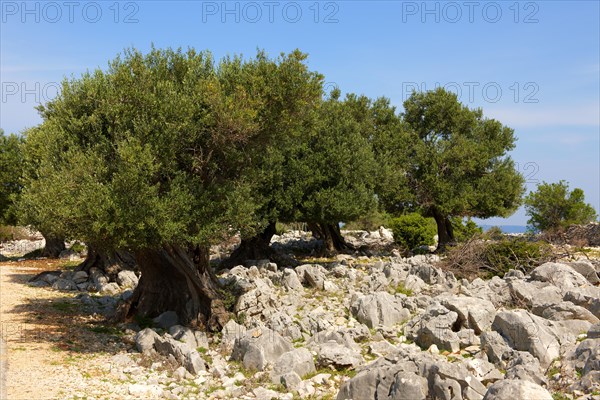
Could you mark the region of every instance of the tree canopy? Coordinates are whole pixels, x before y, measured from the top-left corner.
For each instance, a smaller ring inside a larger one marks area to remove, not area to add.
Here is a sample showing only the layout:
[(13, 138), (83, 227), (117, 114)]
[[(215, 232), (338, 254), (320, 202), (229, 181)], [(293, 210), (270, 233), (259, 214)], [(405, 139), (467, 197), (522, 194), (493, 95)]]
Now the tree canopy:
[(584, 193), (582, 189), (576, 188), (569, 192), (569, 184), (563, 180), (556, 183), (548, 183), (544, 182), (538, 185), (536, 191), (530, 192), (525, 199), (525, 204), (526, 214), (530, 217), (528, 223), (531, 228), (536, 231), (540, 231), (555, 230), (559, 228), (574, 224), (584, 224), (597, 220), (597, 214), (594, 208), (589, 204), (585, 203)]

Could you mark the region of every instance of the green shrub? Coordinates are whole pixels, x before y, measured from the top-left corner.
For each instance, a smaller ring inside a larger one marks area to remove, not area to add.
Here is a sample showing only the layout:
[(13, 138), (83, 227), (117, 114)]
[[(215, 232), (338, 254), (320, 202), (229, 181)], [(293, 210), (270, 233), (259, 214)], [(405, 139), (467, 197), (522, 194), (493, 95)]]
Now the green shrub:
[(479, 277), (490, 278), (494, 276), (503, 277), (506, 272), (511, 269), (520, 270), (527, 273), (536, 267), (555, 258), (552, 252), (552, 248), (548, 243), (541, 241), (533, 241), (526, 237), (506, 237), (500, 240), (495, 241), (473, 240), (453, 247), (448, 251), (447, 256), (442, 262), (442, 266), (452, 271), (459, 277), (470, 278)]
[(417, 213), (410, 213), (391, 220), (391, 227), (394, 236), (395, 242), (410, 250), (423, 245), (428, 246), (434, 244), (434, 237), (437, 232), (437, 229), (434, 220), (430, 218), (426, 218)]
[(469, 218), (465, 221), (460, 217), (451, 217), (450, 219), (452, 224), (455, 240), (458, 242), (465, 242), (471, 239), (476, 235), (480, 235), (483, 231), (476, 223)]
[(81, 253), (85, 251), (86, 249), (85, 245), (79, 242), (79, 241), (75, 241), (77, 242), (74, 242), (70, 249), (76, 253)]
[(497, 226), (492, 226), (485, 232), (484, 237), (491, 240), (501, 240), (504, 236), (504, 234), (501, 228)]

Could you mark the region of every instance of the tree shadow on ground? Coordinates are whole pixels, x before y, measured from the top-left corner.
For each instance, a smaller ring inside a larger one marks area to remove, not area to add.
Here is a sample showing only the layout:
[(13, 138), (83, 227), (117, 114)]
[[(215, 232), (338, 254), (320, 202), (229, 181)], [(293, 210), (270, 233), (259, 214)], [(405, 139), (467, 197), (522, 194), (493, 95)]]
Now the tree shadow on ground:
[[(103, 307), (99, 304), (90, 305), (86, 304), (76, 297), (80, 292), (62, 292), (46, 287), (34, 289), (39, 292), (39, 296), (29, 298), (23, 303), (16, 305), (2, 314), (2, 336), (4, 340), (16, 344), (47, 343), (51, 344), (54, 351), (69, 351), (77, 353), (101, 353), (116, 354), (132, 348), (133, 344), (124, 339), (124, 332), (119, 326), (109, 319), (114, 309), (113, 304)], [(15, 273), (7, 275), (11, 282), (26, 285), (29, 278), (37, 273)], [(91, 293), (89, 298), (96, 300), (102, 300), (108, 303), (116, 303), (118, 295), (114, 296), (112, 301), (106, 296), (95, 296)], [(19, 318), (11, 318), (10, 314), (17, 314)]]

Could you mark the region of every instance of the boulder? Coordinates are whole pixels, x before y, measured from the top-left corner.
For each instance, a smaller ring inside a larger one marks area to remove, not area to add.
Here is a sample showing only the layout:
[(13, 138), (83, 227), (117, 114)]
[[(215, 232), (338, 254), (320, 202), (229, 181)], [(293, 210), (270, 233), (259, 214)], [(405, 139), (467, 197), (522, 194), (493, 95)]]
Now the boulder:
[(564, 301), (557, 304), (553, 304), (541, 306), (537, 306), (532, 309), (534, 313), (542, 317), (553, 321), (576, 320), (582, 320), (587, 321), (593, 324), (600, 322), (600, 319), (583, 307), (574, 304), (568, 301)]
[(531, 354), (527, 352), (517, 351), (510, 358), (507, 364), (505, 379), (516, 379), (529, 381), (542, 386), (547, 386), (548, 382), (545, 376), (545, 372), (541, 367), (539, 361)]
[(235, 340), (231, 359), (237, 361), (241, 361), (245, 368), (263, 371), (267, 365), (275, 363), (281, 355), (294, 349), (291, 342), (285, 339), (277, 333), (267, 328), (255, 328), (246, 332), (244, 336)]
[(373, 400), (416, 399), (457, 399), (474, 400), (482, 398), (486, 390), (485, 386), (468, 371), (466, 366), (460, 363), (450, 363), (443, 358), (419, 350), (411, 347), (410, 349), (402, 348), (393, 356), (381, 358), (362, 368), (355, 377), (343, 383), (336, 399), (342, 400), (349, 399)]
[(169, 333), (174, 339), (186, 344), (190, 349), (196, 349), (198, 346), (196, 339), (195, 333), (189, 328), (179, 325), (174, 325), (169, 328)]
[(296, 267), (295, 271), (302, 283), (304, 283), (311, 287), (323, 290), (325, 281), (326, 271), (321, 265), (315, 264), (304, 264)]
[(117, 276), (116, 280), (119, 285), (120, 286), (126, 288), (131, 288), (132, 289), (136, 287), (138, 283), (138, 278), (134, 272), (129, 270), (123, 270), (118, 273)]
[(570, 290), (571, 290), (590, 285), (589, 281), (582, 275), (571, 267), (560, 263), (548, 262), (534, 269), (530, 275), (533, 280), (544, 282), (548, 282), (562, 290), (563, 294)]
[(597, 323), (590, 328), (587, 333), (587, 338), (590, 339), (600, 339), (600, 323)]
[(52, 284), (52, 288), (56, 290), (67, 291), (71, 291), (78, 290), (76, 283), (71, 280), (60, 278), (59, 278)]
[(492, 328), (503, 336), (511, 347), (520, 351), (528, 351), (538, 359), (543, 368), (547, 368), (553, 360), (560, 356), (560, 344), (553, 333), (546, 324), (545, 320), (524, 310), (516, 310), (514, 311), (504, 311), (497, 314), (493, 323)]
[(511, 354), (513, 350), (509, 346), (503, 337), (502, 337), (498, 332), (493, 331), (482, 333), (481, 338), (481, 348), (483, 352), (487, 355), (489, 361), (495, 364), (495, 365), (504, 367), (504, 360), (507, 354)]
[(135, 339), (136, 346), (137, 350), (141, 353), (145, 353), (151, 351), (154, 347), (154, 343), (158, 340), (160, 340), (160, 335), (150, 328), (145, 328), (137, 333)]
[(168, 329), (173, 326), (178, 325), (179, 321), (177, 314), (173, 311), (166, 311), (161, 314), (153, 319), (154, 324), (158, 327), (164, 329)]
[(88, 279), (88, 273), (85, 271), (78, 271), (74, 273), (72, 279), (76, 284), (80, 284), (86, 282)]
[(496, 313), (496, 310), (491, 301), (469, 297), (459, 296), (453, 296), (442, 299), (442, 305), (458, 314), (458, 323), (462, 327), (473, 329), (477, 335), (481, 334), (481, 332), (490, 330)]
[(247, 328), (237, 323), (232, 319), (230, 319), (223, 328), (221, 332), (221, 342), (226, 349), (232, 349), (236, 339), (242, 339), (246, 334)]
[(401, 301), (397, 298), (386, 292), (378, 292), (376, 293), (357, 297), (352, 303), (350, 307), (350, 311), (357, 320), (371, 328), (379, 326), (390, 326), (408, 319), (411, 313), (402, 307)]
[(303, 287), (301, 282), (296, 273), (293, 269), (284, 269), (283, 274), (282, 283), (284, 287), (290, 291), (301, 290)]
[(407, 335), (423, 348), (428, 348), (434, 344), (440, 349), (456, 352), (460, 351), (460, 339), (457, 334), (452, 328), (458, 320), (458, 314), (438, 304), (434, 304), (427, 309), (422, 315), (415, 318), (407, 324)]
[(576, 261), (572, 262), (565, 263), (570, 267), (577, 272), (586, 278), (591, 284), (595, 285), (600, 283), (600, 278), (597, 271), (593, 264), (587, 261)]
[(330, 341), (325, 343), (320, 344), (317, 349), (317, 364), (321, 367), (333, 367), (337, 369), (355, 368), (365, 362), (359, 352), (341, 345), (334, 341)]
[(100, 287), (99, 292), (102, 294), (111, 295), (115, 295), (119, 293), (120, 289), (117, 283), (113, 282), (111, 282), (107, 284)]
[[(294, 373), (301, 378), (309, 374), (316, 372), (314, 361), (311, 352), (304, 348), (298, 348), (282, 354), (273, 366), (273, 370), (271, 373), (271, 378), (274, 384), (282, 383), (280, 378), (289, 373)], [(292, 376), (287, 378), (294, 380)], [(300, 382), (294, 382), (295, 385)]]
[(484, 400), (504, 400), (511, 399), (518, 400), (522, 399), (533, 400), (552, 400), (553, 397), (547, 390), (540, 386), (529, 381), (505, 379), (494, 383), (488, 389), (483, 399)]

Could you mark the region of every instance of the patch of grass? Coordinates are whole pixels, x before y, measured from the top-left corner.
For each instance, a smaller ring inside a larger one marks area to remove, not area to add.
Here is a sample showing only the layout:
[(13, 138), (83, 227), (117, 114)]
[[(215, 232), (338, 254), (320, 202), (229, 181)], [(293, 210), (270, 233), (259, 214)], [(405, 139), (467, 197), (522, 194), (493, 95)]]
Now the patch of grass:
[(203, 347), (198, 347), (197, 349), (198, 353), (202, 354), (206, 354), (208, 351), (208, 349)]
[(320, 374), (330, 374), (332, 377), (337, 376), (342, 376), (351, 378), (356, 377), (357, 371), (353, 369), (349, 369), (337, 370), (329, 368), (319, 368), (314, 372), (306, 375), (301, 378), (304, 380), (310, 379)]
[(572, 398), (563, 393), (557, 392), (553, 393), (552, 392), (552, 396), (553, 400), (571, 400)]
[(241, 325), (242, 325), (246, 322), (247, 318), (247, 314), (246, 313), (242, 311), (243, 312), (239, 312), (236, 317), (236, 322)]
[(70, 261), (66, 260), (68, 261), (64, 261), (59, 264), (60, 269), (65, 270), (73, 270), (81, 264), (81, 261)]
[(407, 288), (401, 283), (399, 283), (394, 290), (394, 294), (403, 294), (410, 297), (411, 296), (413, 295), (413, 291), (412, 290)]

